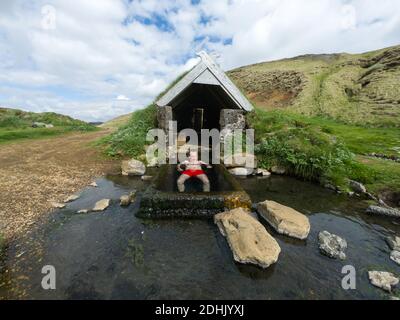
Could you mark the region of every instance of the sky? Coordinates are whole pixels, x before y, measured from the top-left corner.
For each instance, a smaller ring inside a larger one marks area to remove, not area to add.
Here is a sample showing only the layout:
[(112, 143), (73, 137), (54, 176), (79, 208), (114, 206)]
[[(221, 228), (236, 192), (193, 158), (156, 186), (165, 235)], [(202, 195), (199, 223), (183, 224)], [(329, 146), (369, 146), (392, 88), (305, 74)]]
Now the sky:
[(16, 108), (36, 112), (53, 111), (88, 121), (104, 121), (146, 106), (172, 81), (183, 72), (194, 66), (198, 62), (197, 52), (204, 50), (213, 55), (224, 70), (254, 63), (312, 53), (327, 53), (342, 52), (357, 53), (400, 44), (400, 1), (396, 0), (161, 0), (82, 0), (78, 1), (64, 0), (44, 1), (0, 0), (0, 106)]

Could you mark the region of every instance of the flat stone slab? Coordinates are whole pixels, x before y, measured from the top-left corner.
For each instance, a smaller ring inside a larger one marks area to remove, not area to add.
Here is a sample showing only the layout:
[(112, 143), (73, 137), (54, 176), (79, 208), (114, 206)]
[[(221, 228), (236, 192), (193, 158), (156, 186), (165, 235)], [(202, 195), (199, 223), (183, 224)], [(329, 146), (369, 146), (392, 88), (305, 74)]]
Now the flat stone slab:
[(96, 212), (103, 211), (108, 208), (108, 207), (110, 204), (110, 199), (104, 199), (97, 202), (92, 210), (92, 211)]
[(261, 223), (252, 216), (249, 211), (242, 208), (238, 208), (233, 210), (221, 213), (214, 216), (214, 220), (223, 236), (226, 237), (228, 243), (232, 251), (235, 261), (245, 264), (254, 264), (266, 269), (271, 265), (277, 262), (281, 250), (279, 245), (273, 237), (269, 234)]
[(297, 211), (289, 207), (280, 204), (276, 202), (268, 200), (257, 204), (256, 208), (261, 217), (267, 221), (278, 233), (290, 236), (302, 240), (307, 238), (310, 231), (310, 225), (308, 217)]
[(80, 198), (80, 196), (78, 195), (72, 195), (70, 196), (66, 199), (65, 199), (64, 203), (67, 203), (72, 202)]

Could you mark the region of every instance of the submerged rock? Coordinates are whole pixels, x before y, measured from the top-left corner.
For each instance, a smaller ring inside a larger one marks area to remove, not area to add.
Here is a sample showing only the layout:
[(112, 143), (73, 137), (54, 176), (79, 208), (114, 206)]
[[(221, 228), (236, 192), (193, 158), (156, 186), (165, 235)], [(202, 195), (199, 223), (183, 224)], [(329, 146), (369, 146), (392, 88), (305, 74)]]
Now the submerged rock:
[(321, 252), (331, 258), (336, 259), (344, 260), (346, 259), (346, 255), (344, 251), (347, 249), (347, 244), (346, 240), (336, 235), (332, 234), (327, 231), (324, 231), (319, 233), (319, 248)]
[(393, 286), (395, 286), (399, 283), (399, 279), (393, 274), (388, 272), (373, 271), (369, 271), (368, 273), (371, 284), (382, 289), (386, 291), (391, 292)]
[(366, 212), (370, 214), (374, 214), (379, 215), (391, 217), (400, 217), (400, 211), (396, 209), (391, 208), (387, 208), (376, 206), (371, 206), (367, 208)]
[(349, 183), (350, 188), (355, 192), (360, 193), (358, 194), (363, 194), (367, 192), (367, 190), (365, 186), (363, 184), (356, 181), (351, 180)]
[(253, 174), (254, 170), (253, 168), (237, 167), (239, 168), (233, 168), (228, 170), (232, 175), (239, 176), (248, 176)]
[(271, 168), (271, 172), (278, 175), (284, 175), (286, 173), (286, 169), (284, 167), (280, 166), (274, 166)]
[(136, 195), (136, 191), (134, 191), (129, 194), (130, 195), (122, 195), (120, 198), (120, 205), (123, 206), (128, 206), (133, 202), (135, 201)]
[(399, 265), (400, 265), (400, 251), (394, 250), (393, 250), (390, 255), (390, 259)]
[(236, 153), (238, 154), (234, 154), (231, 156), (227, 156), (222, 159), (224, 164), (226, 168), (233, 168), (251, 166), (256, 166), (257, 164), (257, 160), (255, 156), (255, 155), (244, 153)]
[(101, 211), (105, 211), (103, 210), (107, 209), (110, 204), (110, 199), (104, 199), (97, 202), (96, 202), (95, 206), (92, 211), (96, 212)]
[(400, 251), (400, 237), (394, 236), (396, 237), (388, 237), (385, 239), (390, 249), (393, 250)]
[(76, 200), (80, 198), (80, 196), (78, 195), (72, 195), (68, 197), (64, 202), (64, 203), (68, 203)]
[(145, 165), (141, 162), (137, 160), (133, 159), (129, 160), (122, 161), (121, 167), (122, 175), (129, 176), (141, 176), (145, 174), (146, 169)]
[(257, 204), (257, 210), (261, 217), (265, 219), (278, 233), (284, 234), (295, 238), (302, 239), (307, 239), (310, 229), (310, 225), (309, 220), (306, 216), (299, 212), (289, 207), (287, 207), (276, 202), (268, 200)]
[(254, 264), (264, 268), (266, 268), (277, 262), (281, 249), (276, 241), (266, 230), (262, 224), (250, 215), (249, 211), (242, 208), (238, 208), (233, 210), (215, 215), (214, 220), (223, 236), (225, 236), (232, 251), (235, 261), (246, 264)]

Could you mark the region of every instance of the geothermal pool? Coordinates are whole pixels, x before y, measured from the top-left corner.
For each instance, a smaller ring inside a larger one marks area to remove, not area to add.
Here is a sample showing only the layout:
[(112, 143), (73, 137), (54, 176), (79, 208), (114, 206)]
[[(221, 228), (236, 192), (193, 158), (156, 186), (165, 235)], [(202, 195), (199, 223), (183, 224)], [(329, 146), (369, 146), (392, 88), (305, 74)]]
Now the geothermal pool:
[[(368, 283), (367, 270), (391, 271), (400, 274), (400, 267), (390, 260), (385, 237), (394, 234), (400, 235), (400, 226), (392, 218), (372, 217), (365, 214), (366, 203), (337, 194), (313, 184), (286, 177), (254, 178), (240, 179), (239, 182), (254, 202), (270, 199), (291, 207), (307, 215), (311, 224), (311, 233), (305, 242), (276, 234), (266, 223), (262, 222), (270, 233), (276, 238), (282, 250), (278, 263), (265, 270), (253, 266), (236, 264), (226, 241), (213, 223), (212, 218), (194, 219), (170, 219), (154, 220), (137, 218), (138, 202), (127, 208), (120, 207), (118, 198), (134, 189), (144, 191), (149, 185), (138, 178), (111, 176), (97, 181), (99, 187), (84, 189), (80, 199), (53, 213), (46, 224), (18, 241), (9, 248), (9, 257), (6, 263), (8, 270), (1, 278), (8, 284), (0, 287), (0, 297), (8, 298), (53, 299), (388, 299), (390, 295)], [(345, 238), (348, 242), (347, 257), (345, 261), (332, 260), (320, 254), (318, 247), (318, 232), (325, 230)], [(41, 270), (44, 265), (52, 265), (56, 268), (57, 290), (46, 291), (41, 288)], [(342, 270), (343, 265), (353, 265), (357, 272), (357, 289), (347, 291), (341, 288)], [(104, 198), (114, 199), (111, 205), (106, 211), (100, 213), (76, 214), (77, 210), (93, 206), (94, 202)]]

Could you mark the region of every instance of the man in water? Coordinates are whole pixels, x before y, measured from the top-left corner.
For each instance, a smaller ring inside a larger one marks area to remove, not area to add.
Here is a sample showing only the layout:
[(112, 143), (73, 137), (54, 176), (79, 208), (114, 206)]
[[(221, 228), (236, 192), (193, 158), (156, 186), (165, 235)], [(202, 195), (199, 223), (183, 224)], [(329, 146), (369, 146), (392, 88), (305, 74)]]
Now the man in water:
[[(210, 192), (210, 181), (205, 173), (202, 169), (201, 165), (208, 165), (204, 162), (198, 160), (198, 153), (195, 151), (190, 151), (188, 160), (184, 161), (177, 166), (178, 171), (182, 173), (180, 177), (178, 178), (177, 183), (178, 188), (179, 192), (185, 192), (185, 184), (184, 186), (185, 181), (193, 177), (200, 179), (203, 184), (203, 192)], [(185, 166), (186, 168), (184, 169), (180, 166)], [(209, 168), (212, 166), (208, 166)]]

